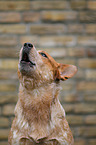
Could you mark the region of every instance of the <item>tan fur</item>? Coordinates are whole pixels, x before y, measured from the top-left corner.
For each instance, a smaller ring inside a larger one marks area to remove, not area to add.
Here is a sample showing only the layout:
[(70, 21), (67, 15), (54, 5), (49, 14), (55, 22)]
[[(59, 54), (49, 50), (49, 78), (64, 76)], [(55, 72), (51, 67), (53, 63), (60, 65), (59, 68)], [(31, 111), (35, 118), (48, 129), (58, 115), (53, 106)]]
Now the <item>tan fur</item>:
[[(41, 51), (36, 51), (35, 47), (33, 47), (30, 52), (29, 55), (29, 59), (37, 65), (33, 67), (32, 68), (28, 66), (23, 68), (25, 70), (21, 71), (20, 60), (21, 62), (21, 60), (23, 48), (21, 48), (18, 69), (18, 74), (20, 82), (19, 93), (19, 97), (15, 110), (15, 116), (9, 136), (9, 144), (12, 145), (37, 145), (35, 144), (42, 145), (72, 145), (73, 143), (73, 137), (70, 129), (65, 117), (65, 112), (58, 99), (60, 88), (60, 80), (65, 80), (71, 77), (75, 74), (77, 70), (75, 66), (71, 65), (65, 65), (57, 63), (52, 57), (45, 52)], [(48, 58), (44, 58), (40, 53), (42, 52), (46, 54)], [(67, 74), (68, 71), (68, 76)]]

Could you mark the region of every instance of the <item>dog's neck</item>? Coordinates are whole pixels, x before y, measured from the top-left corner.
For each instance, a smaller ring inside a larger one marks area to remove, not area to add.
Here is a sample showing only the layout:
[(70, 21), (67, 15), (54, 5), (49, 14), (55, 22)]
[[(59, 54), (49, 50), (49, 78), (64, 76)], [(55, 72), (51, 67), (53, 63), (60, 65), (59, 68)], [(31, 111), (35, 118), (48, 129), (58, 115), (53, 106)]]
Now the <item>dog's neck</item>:
[[(25, 120), (26, 118), (29, 123), (30, 125), (33, 122), (37, 122), (41, 123), (40, 122), (44, 124), (45, 123), (43, 122), (48, 123), (50, 117), (50, 113), (51, 109), (50, 111), (52, 105), (58, 96), (59, 92), (60, 89), (59, 84), (53, 83), (49, 84), (47, 84), (42, 86), (42, 85), (31, 90), (25, 89), (27, 88), (21, 85), (23, 84), (20, 84), (19, 99), (18, 103), (19, 101), (21, 108), (20, 108), (22, 111), (22, 115), (23, 113)], [(16, 111), (18, 114), (19, 110), (16, 109), (18, 111)]]

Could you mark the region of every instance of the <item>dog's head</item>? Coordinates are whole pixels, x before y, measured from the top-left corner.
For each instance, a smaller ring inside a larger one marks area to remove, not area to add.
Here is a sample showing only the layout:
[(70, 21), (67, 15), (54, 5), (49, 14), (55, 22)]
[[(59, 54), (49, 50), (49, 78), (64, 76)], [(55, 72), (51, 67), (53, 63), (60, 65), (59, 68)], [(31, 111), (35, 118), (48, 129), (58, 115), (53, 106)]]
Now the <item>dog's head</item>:
[(52, 83), (50, 82), (54, 81), (58, 82), (60, 80), (67, 80), (67, 79), (72, 77), (76, 72), (77, 70), (76, 66), (72, 65), (61, 64), (56, 62), (50, 55), (43, 51), (42, 50), (38, 51), (35, 48), (31, 43), (24, 43), (24, 46), (21, 48), (19, 62), (18, 69), (19, 79), (22, 81), (24, 77), (30, 78), (31, 79), (35, 82), (37, 80), (39, 84), (47, 82), (48, 82)]

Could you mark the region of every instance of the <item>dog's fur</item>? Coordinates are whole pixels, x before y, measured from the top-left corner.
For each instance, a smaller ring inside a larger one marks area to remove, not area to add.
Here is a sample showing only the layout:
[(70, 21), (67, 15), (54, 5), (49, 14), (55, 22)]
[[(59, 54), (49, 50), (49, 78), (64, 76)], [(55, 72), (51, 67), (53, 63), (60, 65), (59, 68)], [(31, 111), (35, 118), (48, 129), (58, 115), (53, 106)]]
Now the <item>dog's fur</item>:
[(22, 62), (22, 57), (24, 49), (23, 47), (21, 48), (18, 69), (18, 74), (20, 82), (19, 93), (19, 97), (15, 110), (15, 116), (9, 136), (9, 145), (37, 145), (35, 144), (42, 145), (72, 145), (73, 143), (73, 137), (70, 129), (65, 117), (65, 112), (58, 99), (59, 92), (60, 88), (60, 80), (65, 80), (71, 77), (75, 74), (77, 70), (76, 66), (57, 63), (50, 55), (43, 51), (36, 51), (35, 47), (33, 46), (29, 52), (28, 52), (26, 48), (26, 52), (28, 59), (35, 65), (30, 65), (30, 62), (26, 61), (26, 56), (23, 56), (25, 60), (23, 61)]

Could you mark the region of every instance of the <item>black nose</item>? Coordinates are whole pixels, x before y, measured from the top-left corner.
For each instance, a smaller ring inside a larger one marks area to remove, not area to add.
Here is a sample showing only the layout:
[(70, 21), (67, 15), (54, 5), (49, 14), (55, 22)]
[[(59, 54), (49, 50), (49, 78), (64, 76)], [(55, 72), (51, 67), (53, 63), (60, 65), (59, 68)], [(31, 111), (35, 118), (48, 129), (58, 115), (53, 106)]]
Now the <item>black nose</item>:
[(28, 48), (29, 49), (33, 48), (33, 45), (30, 43), (24, 43), (24, 48)]

